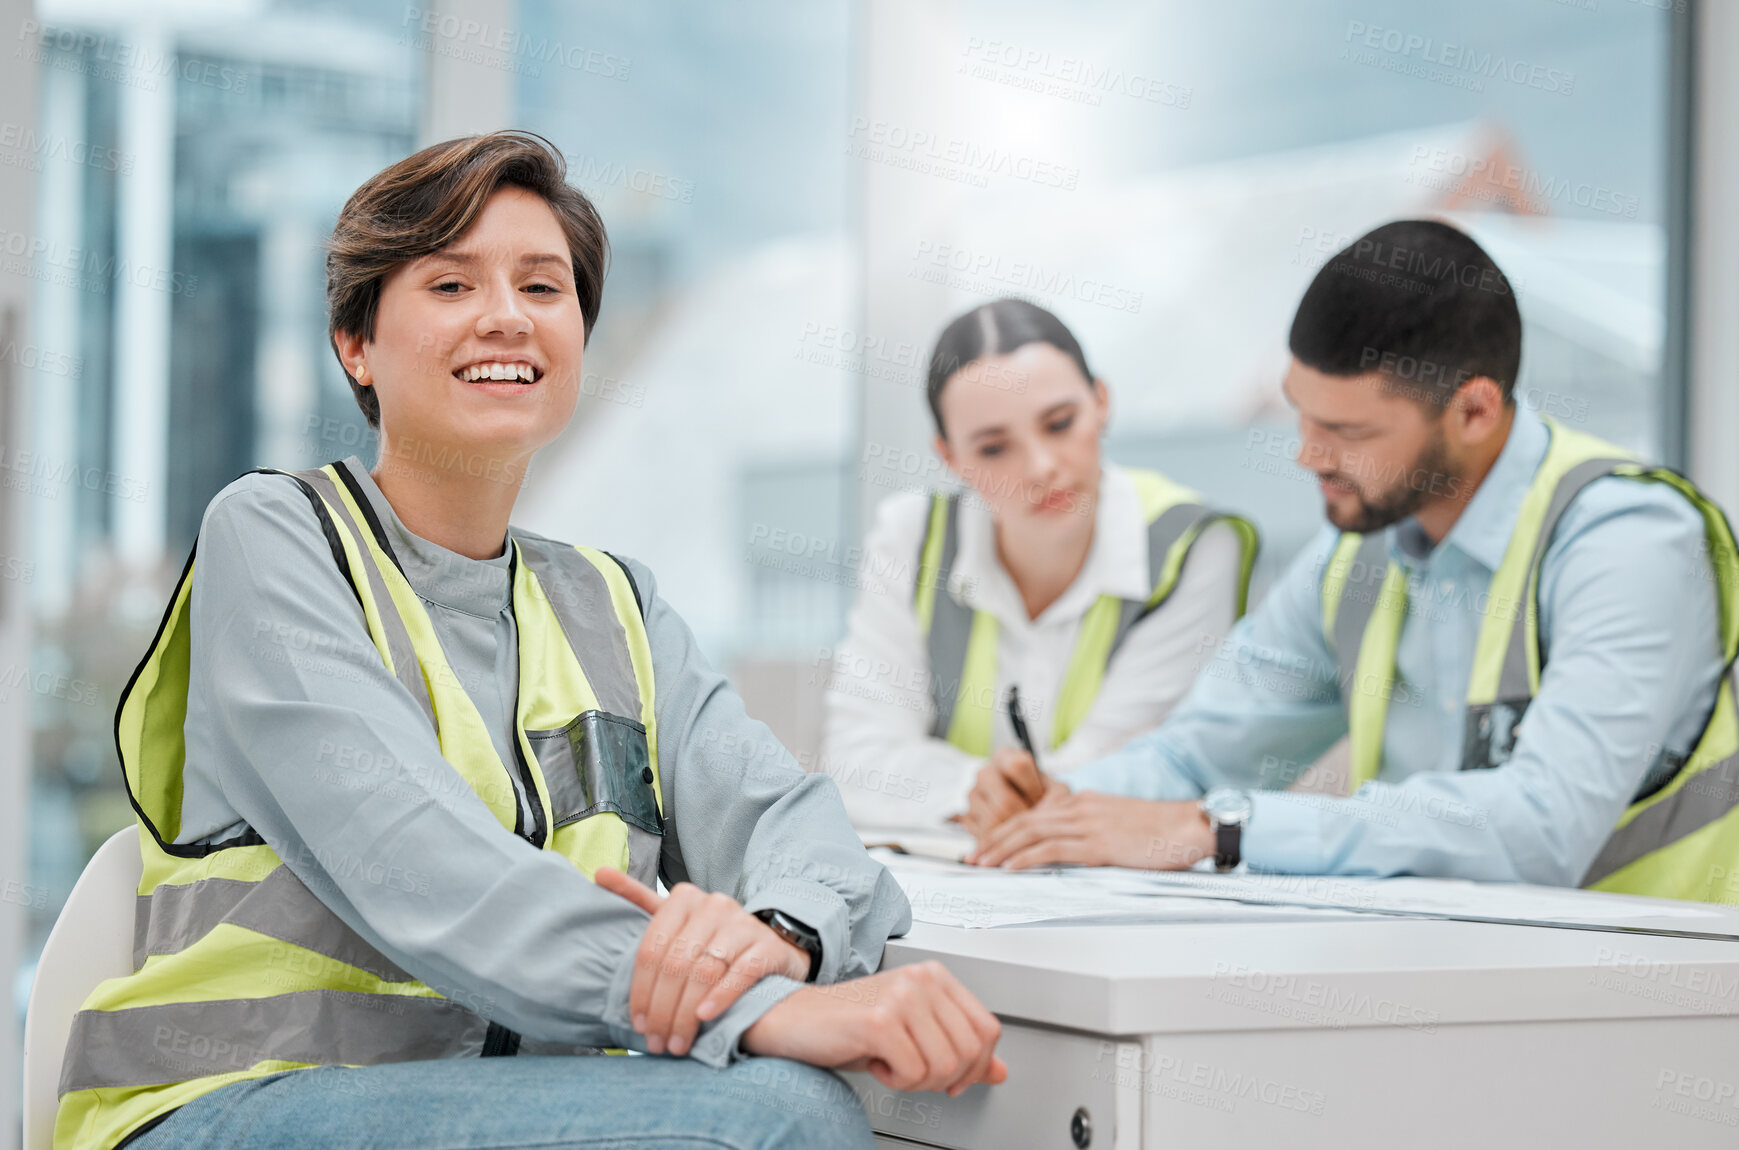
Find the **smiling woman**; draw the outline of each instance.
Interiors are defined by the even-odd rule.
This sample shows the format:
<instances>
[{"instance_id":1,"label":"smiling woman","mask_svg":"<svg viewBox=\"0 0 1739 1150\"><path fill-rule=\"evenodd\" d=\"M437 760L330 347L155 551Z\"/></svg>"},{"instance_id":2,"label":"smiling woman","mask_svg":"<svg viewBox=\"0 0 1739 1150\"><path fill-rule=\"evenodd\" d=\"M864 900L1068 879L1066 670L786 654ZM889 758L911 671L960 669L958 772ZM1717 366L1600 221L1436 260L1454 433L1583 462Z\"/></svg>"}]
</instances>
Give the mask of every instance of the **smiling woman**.
<instances>
[{"instance_id":1,"label":"smiling woman","mask_svg":"<svg viewBox=\"0 0 1739 1150\"><path fill-rule=\"evenodd\" d=\"M532 455L564 429L577 403L581 354L598 317L609 248L601 220L589 200L565 183L561 160L526 134L503 132L436 145L363 186L346 206L328 249L328 294L332 344L369 424L379 429L381 457L393 465L377 469L376 480L412 529L473 559L499 554L499 532L485 526L511 507ZM497 481L481 488L442 480L482 472Z\"/></svg>"},{"instance_id":2,"label":"smiling woman","mask_svg":"<svg viewBox=\"0 0 1739 1150\"><path fill-rule=\"evenodd\" d=\"M582 348L597 323L608 260L608 245L602 220L589 200L566 183L563 162L540 138L528 133L501 132L455 140L423 150L366 183L348 201L327 247L328 305L333 341L369 425L379 427L380 403L338 348L338 332L372 342L386 280L421 273L428 289L455 296L478 286L476 274L490 263L504 264L512 271L538 271L548 278L523 284L527 294L558 294L567 306L577 308ZM484 232L467 235L502 190L519 199L518 205ZM433 352L433 341L418 341L415 353ZM530 225L523 234L512 230L513 223Z\"/></svg>"},{"instance_id":3,"label":"smiling woman","mask_svg":"<svg viewBox=\"0 0 1739 1150\"><path fill-rule=\"evenodd\" d=\"M214 499L160 630L123 699L116 732L147 863L137 972L101 985L78 1015L67 1052L57 1147L423 1147L477 1142L554 1147L723 1140L754 1147L867 1147L870 1130L853 1094L817 1068L859 1066L896 1089L953 1090L1003 1079L996 1020L942 968L928 964L875 974L886 939L910 924L904 895L853 835L831 780L803 773L783 750L748 773L717 747L778 745L704 659L644 565L509 526L525 466L571 419L586 339L598 315L606 238L591 204L564 183L560 158L536 136L502 133L439 144L386 170L360 188L339 219L331 248L331 342L380 441L381 460L243 476ZM757 1054L800 1062L769 1077L821 1102L791 1113L774 1094L726 1086L707 1070ZM886 988L847 998L803 985L861 977ZM626 1047L671 1059L572 1058Z\"/></svg>"}]
</instances>

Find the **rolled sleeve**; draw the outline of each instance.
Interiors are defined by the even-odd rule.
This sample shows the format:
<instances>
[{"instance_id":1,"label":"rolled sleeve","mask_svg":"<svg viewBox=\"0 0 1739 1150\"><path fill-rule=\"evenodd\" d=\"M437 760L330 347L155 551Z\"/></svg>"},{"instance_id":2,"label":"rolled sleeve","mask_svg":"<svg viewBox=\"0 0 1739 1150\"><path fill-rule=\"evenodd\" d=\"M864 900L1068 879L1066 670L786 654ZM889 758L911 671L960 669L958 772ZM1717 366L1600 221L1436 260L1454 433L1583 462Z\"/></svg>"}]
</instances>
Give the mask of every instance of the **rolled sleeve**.
<instances>
[{"instance_id":1,"label":"rolled sleeve","mask_svg":"<svg viewBox=\"0 0 1739 1150\"><path fill-rule=\"evenodd\" d=\"M690 1057L716 1068L749 1057L740 1047L742 1035L769 1010L790 995L801 989L802 984L783 976L770 975L762 978L736 1001L728 1011L713 1022L697 1040Z\"/></svg>"},{"instance_id":2,"label":"rolled sleeve","mask_svg":"<svg viewBox=\"0 0 1739 1150\"><path fill-rule=\"evenodd\" d=\"M715 1019L701 1026L694 1042L686 1056L714 1068L720 1068L750 1056L741 1049L741 1038L768 1010L802 987L801 983L779 975L768 975L761 978ZM632 1027L628 1012L635 964L627 961L618 970L610 986L604 1020L623 1048L645 1051L645 1041Z\"/></svg>"}]
</instances>

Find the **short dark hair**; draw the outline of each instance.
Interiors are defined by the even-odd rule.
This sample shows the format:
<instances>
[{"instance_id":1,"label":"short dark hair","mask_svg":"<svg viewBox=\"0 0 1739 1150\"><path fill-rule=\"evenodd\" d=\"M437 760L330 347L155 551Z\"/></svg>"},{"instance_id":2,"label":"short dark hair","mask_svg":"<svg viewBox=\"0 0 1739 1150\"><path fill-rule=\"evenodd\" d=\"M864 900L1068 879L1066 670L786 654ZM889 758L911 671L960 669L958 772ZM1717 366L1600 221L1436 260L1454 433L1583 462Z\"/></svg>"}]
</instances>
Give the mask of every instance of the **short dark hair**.
<instances>
[{"instance_id":1,"label":"short dark hair","mask_svg":"<svg viewBox=\"0 0 1739 1150\"><path fill-rule=\"evenodd\" d=\"M1075 364L1090 387L1095 382L1079 343L1066 326L1051 312L1028 301L1013 297L998 299L977 307L952 320L939 335L928 367L927 398L937 433L946 436L939 403L941 393L948 380L965 366L980 358L1010 353L1030 343L1047 343L1067 355Z\"/></svg>"},{"instance_id":2,"label":"short dark hair","mask_svg":"<svg viewBox=\"0 0 1739 1150\"><path fill-rule=\"evenodd\" d=\"M504 186L518 187L538 195L549 204L565 236L573 265L575 293L584 318L584 337L588 342L599 313L609 251L603 221L588 198L565 182L565 160L550 141L532 132L508 130L450 140L424 149L384 169L359 187L344 205L327 246L329 340L337 354L335 335L341 331L373 341L382 283L399 266L442 249L463 234L477 219L491 195ZM379 427L379 400L372 387L362 386L345 370L356 400L371 427Z\"/></svg>"},{"instance_id":3,"label":"short dark hair","mask_svg":"<svg viewBox=\"0 0 1739 1150\"><path fill-rule=\"evenodd\" d=\"M1489 255L1467 234L1441 221L1414 219L1383 224L1334 255L1316 275L1299 304L1288 338L1292 355L1303 365L1332 376L1355 376L1379 371L1398 391L1443 408L1465 381L1482 376L1496 381L1506 403L1510 403L1521 358L1522 321L1511 284Z\"/></svg>"}]
</instances>

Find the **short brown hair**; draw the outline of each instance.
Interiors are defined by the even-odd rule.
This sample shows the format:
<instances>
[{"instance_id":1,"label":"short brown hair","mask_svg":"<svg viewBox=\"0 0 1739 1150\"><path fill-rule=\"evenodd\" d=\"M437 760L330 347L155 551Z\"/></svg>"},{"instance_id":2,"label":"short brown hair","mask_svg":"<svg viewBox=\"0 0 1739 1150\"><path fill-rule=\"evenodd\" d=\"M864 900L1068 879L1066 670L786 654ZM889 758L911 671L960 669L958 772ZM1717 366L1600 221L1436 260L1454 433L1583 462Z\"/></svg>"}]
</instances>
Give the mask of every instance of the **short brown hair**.
<instances>
[{"instance_id":1,"label":"short brown hair","mask_svg":"<svg viewBox=\"0 0 1739 1150\"><path fill-rule=\"evenodd\" d=\"M544 137L527 131L509 130L454 139L430 146L386 168L359 187L342 208L327 248L329 341L337 355L336 334L341 331L373 341L382 283L399 266L437 251L453 242L475 222L491 195L506 185L536 193L549 204L567 239L574 272L574 286L588 342L598 317L609 252L603 221L590 201L565 181L566 165L561 153ZM356 400L371 427L379 427L379 400L372 387L362 386L345 370Z\"/></svg>"}]
</instances>

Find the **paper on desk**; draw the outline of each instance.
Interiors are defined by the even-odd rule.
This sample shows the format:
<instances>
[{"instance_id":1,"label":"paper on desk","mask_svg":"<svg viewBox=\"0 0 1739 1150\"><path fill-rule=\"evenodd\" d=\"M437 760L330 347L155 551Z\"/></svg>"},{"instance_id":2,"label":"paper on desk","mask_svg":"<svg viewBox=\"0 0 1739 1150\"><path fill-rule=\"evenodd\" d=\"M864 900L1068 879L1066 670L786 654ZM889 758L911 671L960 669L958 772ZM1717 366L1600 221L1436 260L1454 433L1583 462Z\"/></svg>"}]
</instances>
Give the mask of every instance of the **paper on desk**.
<instances>
[{"instance_id":1,"label":"paper on desk","mask_svg":"<svg viewBox=\"0 0 1739 1150\"><path fill-rule=\"evenodd\" d=\"M1061 868L1016 872L910 857L879 849L870 853L887 866L908 894L915 920L941 925L983 928L1062 920L1175 921L1260 921L1284 914L1380 913L1437 915L1552 923L1607 924L1649 919L1704 919L1725 917L1717 910L1675 900L1637 900L1578 890L1429 878L1376 878L1146 871L1121 868Z\"/></svg>"},{"instance_id":2,"label":"paper on desk","mask_svg":"<svg viewBox=\"0 0 1739 1150\"><path fill-rule=\"evenodd\" d=\"M1202 897L1272 903L1282 902L1380 912L1444 915L1546 922L1601 923L1664 918L1702 919L1723 917L1719 911L1677 900L1619 898L1582 890L1438 878L1377 878L1246 874L1224 875L1189 872L1162 872L1106 868L1100 880L1117 889L1162 891L1169 896L1192 894Z\"/></svg>"},{"instance_id":3,"label":"paper on desk","mask_svg":"<svg viewBox=\"0 0 1739 1150\"><path fill-rule=\"evenodd\" d=\"M1153 888L1131 889L1116 880L1108 883L1099 867L1011 872L910 857L879 849L871 853L888 867L907 895L916 922L979 929L1047 922L1203 922L1292 920L1338 916L1332 909L1262 906L1194 895L1172 896Z\"/></svg>"}]
</instances>

